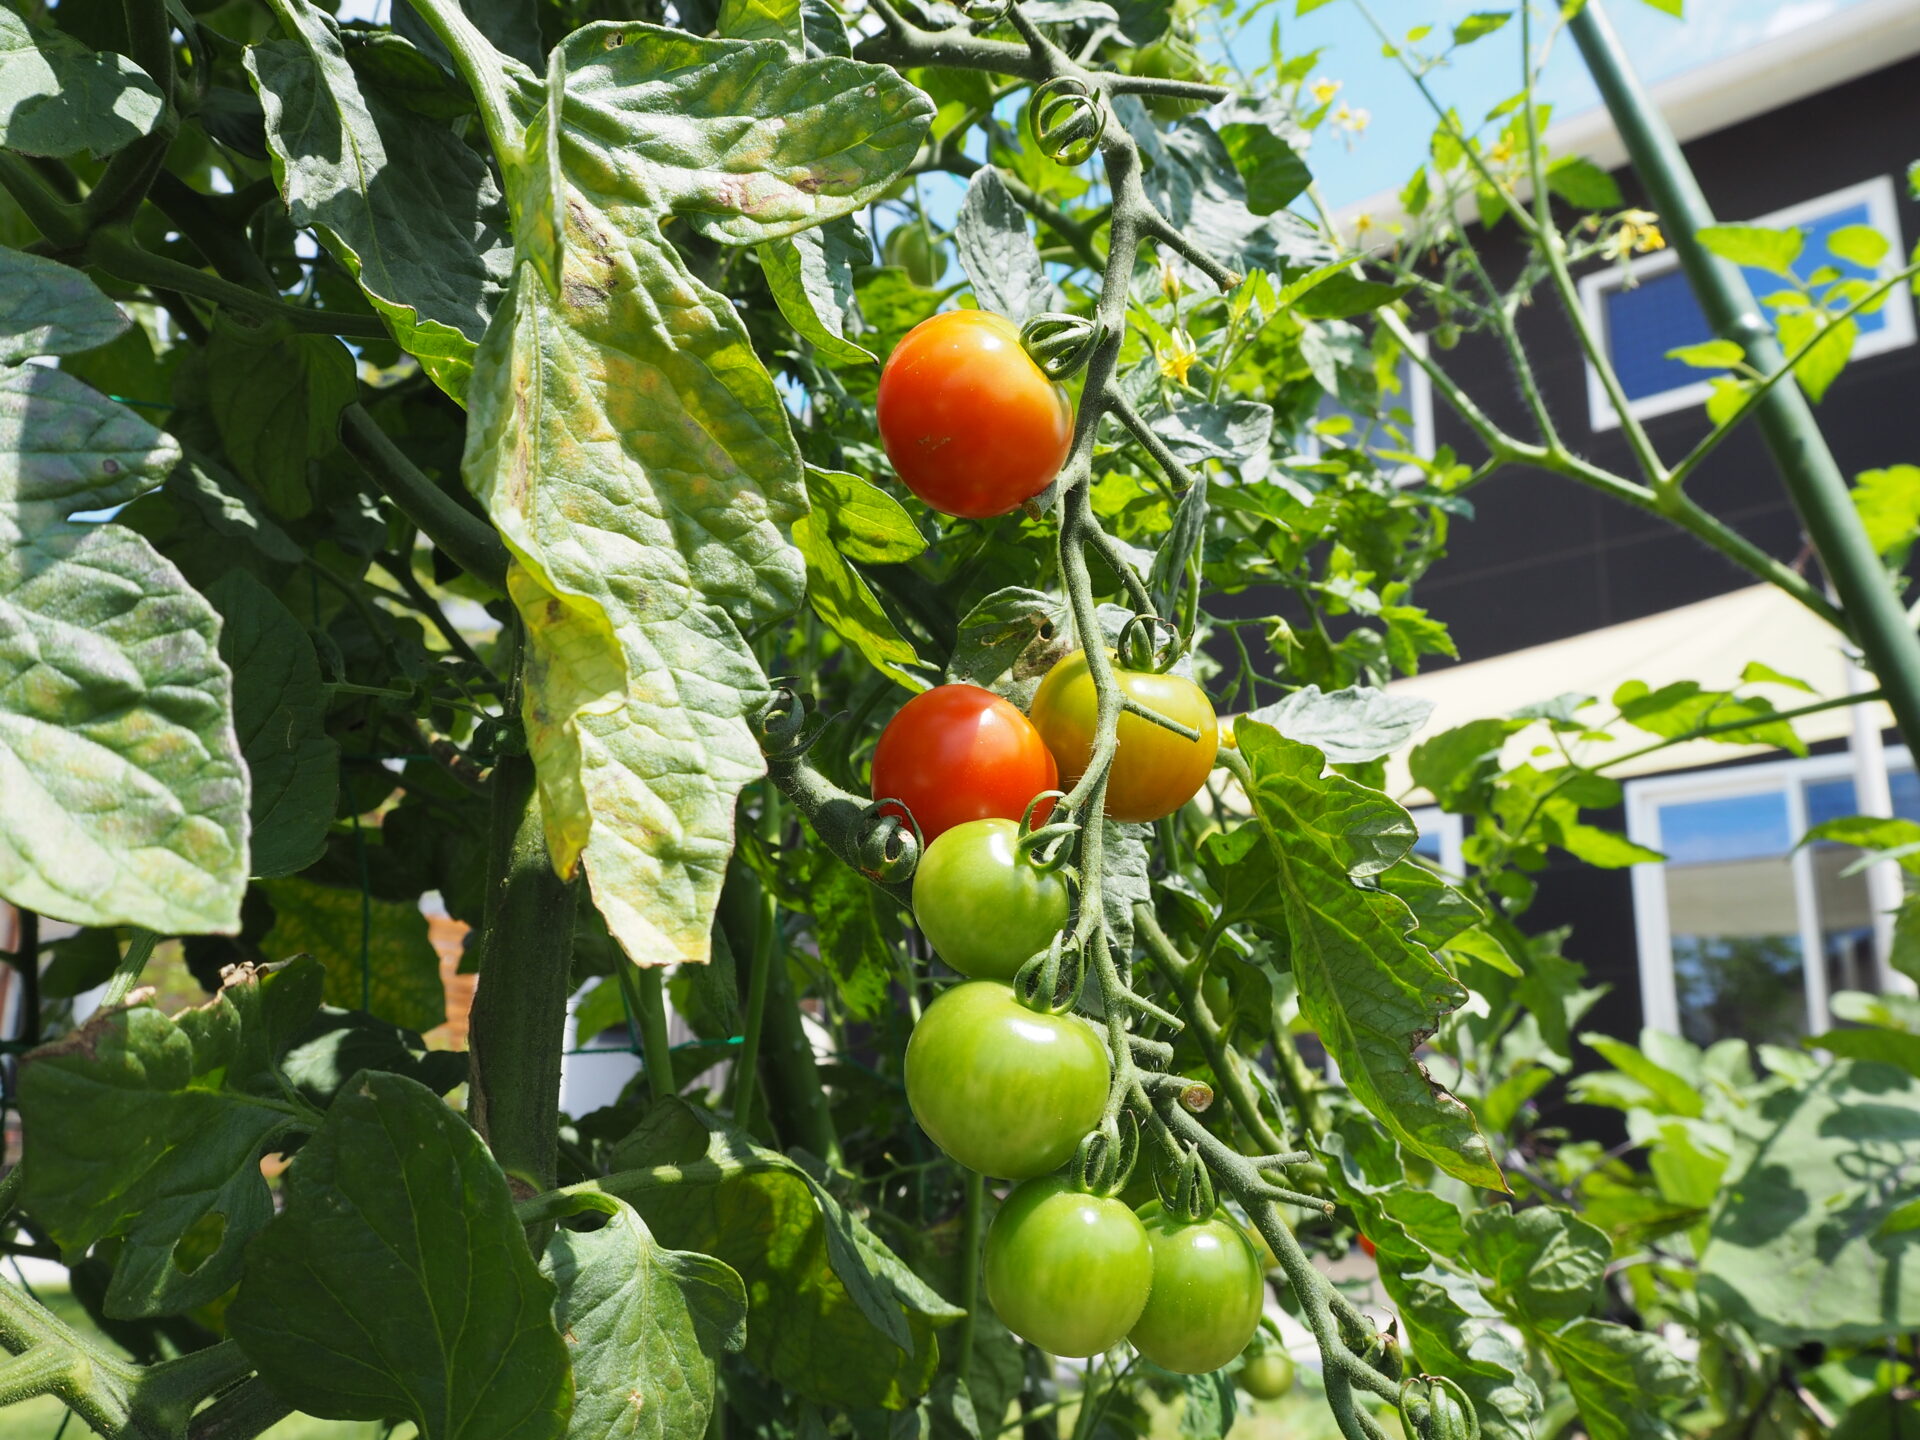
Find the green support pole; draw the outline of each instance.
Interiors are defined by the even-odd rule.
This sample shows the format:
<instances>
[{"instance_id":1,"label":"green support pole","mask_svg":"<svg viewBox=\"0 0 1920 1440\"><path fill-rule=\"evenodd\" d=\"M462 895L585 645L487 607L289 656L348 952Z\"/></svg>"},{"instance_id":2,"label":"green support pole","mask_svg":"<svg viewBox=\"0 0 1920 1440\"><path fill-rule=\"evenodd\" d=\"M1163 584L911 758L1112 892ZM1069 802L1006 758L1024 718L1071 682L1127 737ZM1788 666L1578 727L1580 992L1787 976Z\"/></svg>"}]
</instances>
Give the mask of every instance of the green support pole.
<instances>
[{"instance_id":1,"label":"green support pole","mask_svg":"<svg viewBox=\"0 0 1920 1440\"><path fill-rule=\"evenodd\" d=\"M1798 385L1787 377L1759 402L1756 413L1761 432L1870 668L1881 684L1904 738L1920 745L1920 643L1860 521L1846 483ZM1785 364L1785 355L1739 267L1707 251L1696 235L1716 220L1670 128L1639 82L1597 0L1591 0L1571 22L1572 32L1654 208L1661 217L1693 290L1716 334L1741 346L1757 371L1770 374Z\"/></svg>"}]
</instances>

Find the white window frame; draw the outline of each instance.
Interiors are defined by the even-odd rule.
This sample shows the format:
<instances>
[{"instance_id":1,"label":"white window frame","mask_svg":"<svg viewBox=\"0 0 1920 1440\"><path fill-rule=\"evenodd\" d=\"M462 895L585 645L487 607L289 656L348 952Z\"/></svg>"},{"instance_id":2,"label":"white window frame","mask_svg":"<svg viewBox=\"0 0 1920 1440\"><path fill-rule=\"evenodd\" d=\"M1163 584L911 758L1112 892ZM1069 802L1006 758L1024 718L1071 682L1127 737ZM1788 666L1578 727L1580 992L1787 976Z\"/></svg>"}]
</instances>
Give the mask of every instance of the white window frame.
<instances>
[{"instance_id":1,"label":"white window frame","mask_svg":"<svg viewBox=\"0 0 1920 1440\"><path fill-rule=\"evenodd\" d=\"M1895 186L1892 176L1884 175L1760 216L1751 224L1777 228L1792 227L1865 201L1869 223L1891 240L1890 248L1876 273L1883 280L1904 264L1906 253L1900 229ZM1890 290L1880 311L1888 322L1880 331L1861 334L1852 352L1856 360L1914 344L1916 336L1914 311L1910 289L1903 284ZM1625 287L1628 272L1616 264L1585 276L1578 283L1581 304L1591 328L1612 355L1611 336L1607 328L1605 297ZM1628 412L1642 421L1702 404L1712 393L1711 373L1703 371L1699 381L1629 401ZM1590 358L1584 362L1591 429L1597 432L1618 428L1620 422ZM1638 279L1653 278L1672 270L1680 263L1672 248L1632 261L1632 275Z\"/></svg>"},{"instance_id":2,"label":"white window frame","mask_svg":"<svg viewBox=\"0 0 1920 1440\"><path fill-rule=\"evenodd\" d=\"M1465 874L1462 853L1464 830L1462 815L1445 812L1434 805L1410 809L1409 814L1421 835L1436 834L1440 843L1439 867L1449 876L1459 877Z\"/></svg>"},{"instance_id":3,"label":"white window frame","mask_svg":"<svg viewBox=\"0 0 1920 1440\"><path fill-rule=\"evenodd\" d=\"M1404 406L1412 419L1411 450L1423 459L1432 460L1437 448L1431 377L1415 358L1409 365L1409 376L1403 398ZM1310 421L1299 440L1299 453L1309 459L1318 459L1322 452L1322 439ZM1390 477L1395 485L1404 486L1420 482L1426 476L1415 466L1403 463ZM1410 349L1420 357L1428 355L1428 339L1425 334L1411 336Z\"/></svg>"},{"instance_id":4,"label":"white window frame","mask_svg":"<svg viewBox=\"0 0 1920 1440\"><path fill-rule=\"evenodd\" d=\"M1833 754L1629 780L1624 788L1628 838L1655 850L1662 849L1659 810L1670 803L1732 798L1784 790L1788 809L1788 828L1796 846L1789 858L1803 958L1803 980L1810 1035L1831 1028L1812 847L1797 844L1807 828L1804 788L1809 783L1856 777L1856 763L1851 753L1843 749ZM1681 1034L1664 862L1645 862L1630 867L1643 1013L1647 1027L1676 1035ZM1889 770L1912 769L1912 754L1903 745L1885 750Z\"/></svg>"}]
</instances>

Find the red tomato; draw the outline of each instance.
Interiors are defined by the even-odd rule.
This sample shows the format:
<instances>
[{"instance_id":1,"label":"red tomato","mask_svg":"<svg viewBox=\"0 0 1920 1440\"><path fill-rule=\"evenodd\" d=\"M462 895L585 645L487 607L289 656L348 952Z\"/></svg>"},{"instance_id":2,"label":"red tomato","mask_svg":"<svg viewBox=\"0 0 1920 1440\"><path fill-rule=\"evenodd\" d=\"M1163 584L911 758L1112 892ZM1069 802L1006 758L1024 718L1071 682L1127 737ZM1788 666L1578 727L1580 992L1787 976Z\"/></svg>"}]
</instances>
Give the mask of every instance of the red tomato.
<instances>
[{"instance_id":1,"label":"red tomato","mask_svg":"<svg viewBox=\"0 0 1920 1440\"><path fill-rule=\"evenodd\" d=\"M1368 1257L1376 1257L1377 1249L1374 1243L1364 1235L1359 1235L1358 1240L1359 1246Z\"/></svg>"},{"instance_id":2,"label":"red tomato","mask_svg":"<svg viewBox=\"0 0 1920 1440\"><path fill-rule=\"evenodd\" d=\"M872 762L872 797L902 801L911 811L927 844L955 825L986 818L1020 819L1035 795L1057 787L1057 769L1053 757L1026 716L1010 702L982 688L962 683L932 688L908 701L888 723L878 742Z\"/></svg>"},{"instance_id":3,"label":"red tomato","mask_svg":"<svg viewBox=\"0 0 1920 1440\"><path fill-rule=\"evenodd\" d=\"M1049 379L1021 347L1018 326L1003 316L973 309L939 313L910 330L887 359L878 388L878 424L886 451L902 482L919 498L943 513L965 518L986 518L1003 514L1044 490L1066 461L1072 438L1074 411L1064 389Z\"/></svg>"}]
</instances>

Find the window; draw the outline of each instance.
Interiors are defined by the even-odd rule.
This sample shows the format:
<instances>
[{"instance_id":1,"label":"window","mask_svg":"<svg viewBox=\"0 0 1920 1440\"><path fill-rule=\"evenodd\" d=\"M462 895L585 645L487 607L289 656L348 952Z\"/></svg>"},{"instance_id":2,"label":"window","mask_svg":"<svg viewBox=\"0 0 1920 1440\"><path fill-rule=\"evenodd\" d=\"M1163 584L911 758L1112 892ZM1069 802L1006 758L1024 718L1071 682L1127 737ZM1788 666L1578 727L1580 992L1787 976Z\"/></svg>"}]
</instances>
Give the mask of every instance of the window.
<instances>
[{"instance_id":1,"label":"window","mask_svg":"<svg viewBox=\"0 0 1920 1440\"><path fill-rule=\"evenodd\" d=\"M1666 854L1666 862L1636 865L1632 875L1646 1023L1705 1046L1726 1038L1788 1044L1833 1027L1826 1000L1835 991L1876 989L1872 912L1864 873L1845 874L1862 852L1826 841L1795 849L1808 827L1857 812L1850 755L1843 754L1756 765L1708 774L1667 776L1628 782L1627 797L1629 836ZM1895 813L1920 822L1920 782L1905 751L1888 751Z\"/></svg>"},{"instance_id":2,"label":"window","mask_svg":"<svg viewBox=\"0 0 1920 1440\"><path fill-rule=\"evenodd\" d=\"M1633 416L1643 419L1702 404L1711 392L1711 373L1666 358L1668 351L1714 338L1671 249L1633 262L1631 288L1619 268L1612 267L1581 279L1580 294L1587 316L1607 348ZM1830 254L1826 238L1843 226L1869 224L1893 241L1879 274L1889 274L1904 256L1891 177L1881 177L1763 217L1752 223L1772 227L1799 226L1807 240L1794 268L1803 279L1830 265L1846 276L1866 277L1874 273ZM1891 292L1882 308L1855 316L1859 331L1855 359L1911 344L1916 337L1910 292L1902 285ZM1591 364L1586 367L1591 424L1596 431L1615 428L1619 422ZM1758 298L1785 287L1779 277L1748 269L1746 275Z\"/></svg>"},{"instance_id":3,"label":"window","mask_svg":"<svg viewBox=\"0 0 1920 1440\"><path fill-rule=\"evenodd\" d=\"M1385 424L1368 420L1342 404L1337 396L1323 393L1315 419L1316 428L1300 437L1299 454L1316 459L1322 452L1324 437L1348 446L1362 446L1376 454L1383 452L1412 453L1429 460L1436 452L1431 382L1425 371L1408 354L1402 353L1396 365L1397 394L1383 397L1388 418ZM1421 470L1411 465L1401 465L1392 477L1398 484L1412 484L1423 478ZM1427 343L1425 336L1415 336L1412 344L1424 355ZM1389 433L1385 425L1391 424L1398 434Z\"/></svg>"},{"instance_id":4,"label":"window","mask_svg":"<svg viewBox=\"0 0 1920 1440\"><path fill-rule=\"evenodd\" d=\"M1418 830L1418 837L1412 849L1413 853L1437 866L1445 874L1456 877L1464 873L1462 857L1463 816L1442 811L1429 805L1409 812Z\"/></svg>"}]
</instances>

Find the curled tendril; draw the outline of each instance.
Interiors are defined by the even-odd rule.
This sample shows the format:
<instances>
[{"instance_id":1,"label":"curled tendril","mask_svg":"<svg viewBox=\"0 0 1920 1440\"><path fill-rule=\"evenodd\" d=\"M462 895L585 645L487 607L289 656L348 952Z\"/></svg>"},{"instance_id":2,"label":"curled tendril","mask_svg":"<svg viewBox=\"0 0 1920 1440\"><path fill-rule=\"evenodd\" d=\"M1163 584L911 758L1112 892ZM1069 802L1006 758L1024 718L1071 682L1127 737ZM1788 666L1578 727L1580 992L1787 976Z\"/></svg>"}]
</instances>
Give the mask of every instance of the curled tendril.
<instances>
[{"instance_id":1,"label":"curled tendril","mask_svg":"<svg viewBox=\"0 0 1920 1440\"><path fill-rule=\"evenodd\" d=\"M881 883L892 883L910 879L924 849L922 833L909 808L899 800L885 799L869 804L862 813L862 827L856 844L857 864L862 874Z\"/></svg>"},{"instance_id":2,"label":"curled tendril","mask_svg":"<svg viewBox=\"0 0 1920 1440\"><path fill-rule=\"evenodd\" d=\"M1136 613L1121 628L1116 647L1122 664L1130 670L1164 673L1177 663L1182 653L1180 630L1173 622L1159 615Z\"/></svg>"},{"instance_id":3,"label":"curled tendril","mask_svg":"<svg viewBox=\"0 0 1920 1440\"><path fill-rule=\"evenodd\" d=\"M1083 81L1073 76L1055 76L1036 89L1029 106L1032 126L1039 148L1058 164L1071 167L1085 163L1096 153L1107 124L1107 107Z\"/></svg>"},{"instance_id":4,"label":"curled tendril","mask_svg":"<svg viewBox=\"0 0 1920 1440\"><path fill-rule=\"evenodd\" d=\"M1021 329L1021 343L1028 354L1049 378L1062 382L1082 369L1110 330L1102 320L1057 312L1044 312L1029 319Z\"/></svg>"},{"instance_id":5,"label":"curled tendril","mask_svg":"<svg viewBox=\"0 0 1920 1440\"><path fill-rule=\"evenodd\" d=\"M1011 0L961 0L960 8L967 20L977 27L985 29L997 24L1006 17L1011 7Z\"/></svg>"},{"instance_id":6,"label":"curled tendril","mask_svg":"<svg viewBox=\"0 0 1920 1440\"><path fill-rule=\"evenodd\" d=\"M1080 1141L1072 1166L1075 1187L1093 1195L1114 1195L1126 1185L1139 1154L1141 1132L1131 1112L1122 1110L1117 1116L1107 1116Z\"/></svg>"},{"instance_id":7,"label":"curled tendril","mask_svg":"<svg viewBox=\"0 0 1920 1440\"><path fill-rule=\"evenodd\" d=\"M831 721L830 717L821 717L814 710L810 700L784 681L775 681L769 698L749 719L749 723L768 761L795 761L810 748Z\"/></svg>"},{"instance_id":8,"label":"curled tendril","mask_svg":"<svg viewBox=\"0 0 1920 1440\"><path fill-rule=\"evenodd\" d=\"M1208 1168L1197 1144L1190 1144L1169 1186L1162 1175L1156 1175L1156 1183L1163 1205L1171 1216L1189 1222L1196 1222L1212 1217L1217 1207L1217 1198Z\"/></svg>"},{"instance_id":9,"label":"curled tendril","mask_svg":"<svg viewBox=\"0 0 1920 1440\"><path fill-rule=\"evenodd\" d=\"M1397 1406L1409 1433L1422 1436L1426 1440L1480 1440L1481 1429L1472 1400L1458 1383L1447 1377L1422 1374L1401 1379ZM1410 1390L1416 1386L1425 1386L1426 1412L1423 1425L1409 1411Z\"/></svg>"},{"instance_id":10,"label":"curled tendril","mask_svg":"<svg viewBox=\"0 0 1920 1440\"><path fill-rule=\"evenodd\" d=\"M1022 817L1016 842L1016 853L1042 873L1065 868L1073 857L1081 830L1078 823L1070 819L1061 819L1037 826L1033 824L1036 810L1044 803L1051 802L1055 805L1066 797L1063 791L1049 790L1036 795L1028 805Z\"/></svg>"},{"instance_id":11,"label":"curled tendril","mask_svg":"<svg viewBox=\"0 0 1920 1440\"><path fill-rule=\"evenodd\" d=\"M1055 935L1047 948L1030 957L1015 974L1012 984L1015 997L1022 1006L1040 1013L1061 1014L1072 1010L1077 1003L1086 979L1088 968L1083 946L1069 931Z\"/></svg>"}]
</instances>

